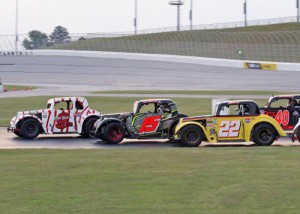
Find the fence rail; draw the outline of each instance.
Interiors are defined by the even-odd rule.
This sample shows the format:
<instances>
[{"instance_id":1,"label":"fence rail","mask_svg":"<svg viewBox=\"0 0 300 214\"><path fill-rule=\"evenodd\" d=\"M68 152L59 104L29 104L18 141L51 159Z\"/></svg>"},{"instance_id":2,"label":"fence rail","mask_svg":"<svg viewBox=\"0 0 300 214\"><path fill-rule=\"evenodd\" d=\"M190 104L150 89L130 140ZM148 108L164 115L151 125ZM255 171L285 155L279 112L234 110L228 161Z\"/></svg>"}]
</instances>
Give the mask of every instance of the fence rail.
<instances>
[{"instance_id":1,"label":"fence rail","mask_svg":"<svg viewBox=\"0 0 300 214\"><path fill-rule=\"evenodd\" d=\"M42 44L35 44L34 47L40 49L84 50L95 51L123 52L140 53L164 54L192 56L233 59L238 59L264 61L291 62L300 62L300 30L290 31L258 32L241 32L210 30L205 31L199 29L214 29L227 27L230 28L243 26L243 22L236 22L217 25L213 25L193 26L193 31L187 31L191 26L181 27L182 31L178 32L173 28L166 28L158 30L139 31L137 36L132 32L115 33L111 34L104 33L82 34L70 34L70 41L59 44L45 44L44 40ZM4 35L0 37L0 54L18 54L26 50L22 43L28 35L18 35L19 41L16 48L14 35ZM270 24L291 21L296 21L296 17L286 17L288 18L273 19L254 21L250 21L247 25L266 24Z\"/></svg>"}]
</instances>

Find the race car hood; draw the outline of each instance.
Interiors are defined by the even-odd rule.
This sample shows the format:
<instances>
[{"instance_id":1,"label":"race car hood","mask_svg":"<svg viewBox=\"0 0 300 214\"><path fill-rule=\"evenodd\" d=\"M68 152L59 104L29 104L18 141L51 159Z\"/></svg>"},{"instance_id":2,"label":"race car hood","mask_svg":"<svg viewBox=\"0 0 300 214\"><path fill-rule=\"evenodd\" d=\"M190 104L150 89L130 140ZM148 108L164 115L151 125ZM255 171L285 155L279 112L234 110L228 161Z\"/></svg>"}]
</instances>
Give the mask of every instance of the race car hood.
<instances>
[{"instance_id":1,"label":"race car hood","mask_svg":"<svg viewBox=\"0 0 300 214\"><path fill-rule=\"evenodd\" d=\"M16 123L26 116L37 116L37 115L42 113L46 111L44 110L31 110L27 111L21 111L16 113L16 116L13 117L10 122L10 126L13 127L17 124Z\"/></svg>"},{"instance_id":2,"label":"race car hood","mask_svg":"<svg viewBox=\"0 0 300 214\"><path fill-rule=\"evenodd\" d=\"M122 117L122 118L132 115L132 113L130 112L122 112L124 113L119 113L105 114L102 115L103 118L118 118Z\"/></svg>"},{"instance_id":3,"label":"race car hood","mask_svg":"<svg viewBox=\"0 0 300 214\"><path fill-rule=\"evenodd\" d=\"M45 112L45 110L31 110L27 111L23 111L17 112L17 115L37 115L37 114Z\"/></svg>"},{"instance_id":4,"label":"race car hood","mask_svg":"<svg viewBox=\"0 0 300 214\"><path fill-rule=\"evenodd\" d=\"M188 121L192 121L197 120L197 121L201 120L205 120L209 118L213 117L215 116L209 115L200 115L202 116L188 117L182 118L183 123L184 122Z\"/></svg>"}]
</instances>

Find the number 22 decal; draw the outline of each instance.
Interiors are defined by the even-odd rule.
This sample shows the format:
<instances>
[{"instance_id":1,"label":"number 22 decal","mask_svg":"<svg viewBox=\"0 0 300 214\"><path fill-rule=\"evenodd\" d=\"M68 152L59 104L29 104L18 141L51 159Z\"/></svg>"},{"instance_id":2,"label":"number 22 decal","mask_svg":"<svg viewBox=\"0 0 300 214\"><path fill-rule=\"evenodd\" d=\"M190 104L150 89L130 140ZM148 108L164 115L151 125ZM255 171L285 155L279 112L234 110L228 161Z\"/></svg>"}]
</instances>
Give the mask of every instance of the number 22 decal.
<instances>
[{"instance_id":1,"label":"number 22 decal","mask_svg":"<svg viewBox=\"0 0 300 214\"><path fill-rule=\"evenodd\" d=\"M220 126L219 132L218 135L221 138L227 138L234 137L238 137L240 129L241 123L239 120L228 121L224 120L225 121L221 121Z\"/></svg>"}]
</instances>

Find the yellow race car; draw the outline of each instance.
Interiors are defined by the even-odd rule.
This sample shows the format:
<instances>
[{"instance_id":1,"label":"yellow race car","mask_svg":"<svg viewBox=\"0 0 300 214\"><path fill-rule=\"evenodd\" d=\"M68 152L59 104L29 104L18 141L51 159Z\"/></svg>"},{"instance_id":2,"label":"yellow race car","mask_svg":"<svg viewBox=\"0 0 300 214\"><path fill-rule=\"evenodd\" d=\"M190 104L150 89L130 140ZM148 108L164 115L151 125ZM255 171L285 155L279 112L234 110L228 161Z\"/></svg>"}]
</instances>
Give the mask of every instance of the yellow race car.
<instances>
[{"instance_id":1,"label":"yellow race car","mask_svg":"<svg viewBox=\"0 0 300 214\"><path fill-rule=\"evenodd\" d=\"M247 142L252 141L256 144L262 146L269 146L278 138L286 135L285 133L278 123L270 116L261 114L257 105L254 101L248 100L237 100L235 101L224 101L216 104L214 114L210 116L206 116L188 117L180 119L180 120L175 130L175 140L182 142L185 146L194 147L200 145L202 141L207 141L211 143L226 142Z\"/></svg>"}]
</instances>

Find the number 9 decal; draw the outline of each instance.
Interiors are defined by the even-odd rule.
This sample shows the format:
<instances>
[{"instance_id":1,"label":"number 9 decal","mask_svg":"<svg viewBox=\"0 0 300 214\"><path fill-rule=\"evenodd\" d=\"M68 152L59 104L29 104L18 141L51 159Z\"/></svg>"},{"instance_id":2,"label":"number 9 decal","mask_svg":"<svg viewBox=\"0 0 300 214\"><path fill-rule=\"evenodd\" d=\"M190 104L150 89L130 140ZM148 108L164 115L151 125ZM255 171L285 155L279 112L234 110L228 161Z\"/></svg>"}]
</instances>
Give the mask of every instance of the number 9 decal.
<instances>
[{"instance_id":1,"label":"number 9 decal","mask_svg":"<svg viewBox=\"0 0 300 214\"><path fill-rule=\"evenodd\" d=\"M239 120L234 120L232 121L221 121L220 126L219 132L218 135L221 138L225 138L238 137L239 135L241 123Z\"/></svg>"}]
</instances>

